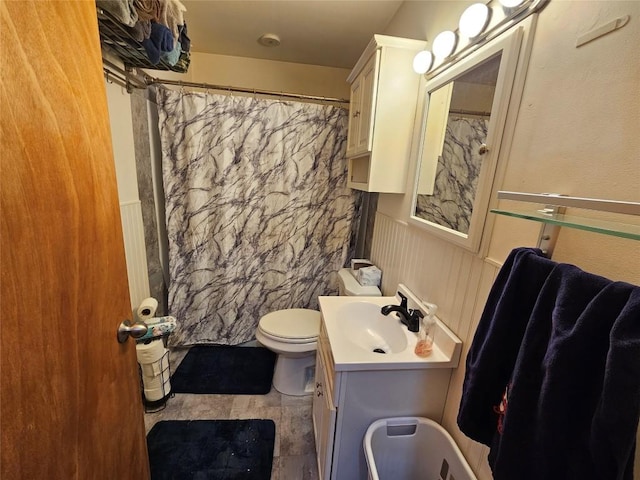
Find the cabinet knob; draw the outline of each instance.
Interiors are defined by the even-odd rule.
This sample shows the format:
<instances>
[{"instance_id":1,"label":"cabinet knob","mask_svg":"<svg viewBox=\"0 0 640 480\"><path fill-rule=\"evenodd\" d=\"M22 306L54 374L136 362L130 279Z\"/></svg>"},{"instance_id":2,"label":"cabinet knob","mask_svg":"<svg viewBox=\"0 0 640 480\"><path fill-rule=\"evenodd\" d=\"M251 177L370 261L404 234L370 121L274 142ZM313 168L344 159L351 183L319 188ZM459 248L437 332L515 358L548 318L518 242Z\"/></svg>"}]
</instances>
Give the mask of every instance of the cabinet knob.
<instances>
[{"instance_id":1,"label":"cabinet knob","mask_svg":"<svg viewBox=\"0 0 640 480\"><path fill-rule=\"evenodd\" d=\"M358 111L357 111L353 113L353 117L358 117L360 116L360 112Z\"/></svg>"},{"instance_id":2,"label":"cabinet knob","mask_svg":"<svg viewBox=\"0 0 640 480\"><path fill-rule=\"evenodd\" d=\"M488 146L484 143L480 145L478 152L481 156L482 155L486 154L489 150Z\"/></svg>"}]
</instances>

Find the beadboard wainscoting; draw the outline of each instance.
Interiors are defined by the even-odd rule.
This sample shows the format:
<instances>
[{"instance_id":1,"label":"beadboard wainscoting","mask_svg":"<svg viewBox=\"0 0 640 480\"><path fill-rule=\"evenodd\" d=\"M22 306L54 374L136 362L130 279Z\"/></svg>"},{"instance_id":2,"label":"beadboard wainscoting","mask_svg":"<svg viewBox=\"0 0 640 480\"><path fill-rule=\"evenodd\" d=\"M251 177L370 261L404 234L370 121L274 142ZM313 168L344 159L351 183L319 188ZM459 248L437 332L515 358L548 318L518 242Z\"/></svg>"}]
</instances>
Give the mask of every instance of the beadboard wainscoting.
<instances>
[{"instance_id":1,"label":"beadboard wainscoting","mask_svg":"<svg viewBox=\"0 0 640 480\"><path fill-rule=\"evenodd\" d=\"M136 308L143 300L149 296L149 279L147 267L144 231L142 218L141 201L120 202L120 206L124 243L130 296L132 308Z\"/></svg>"},{"instance_id":2,"label":"beadboard wainscoting","mask_svg":"<svg viewBox=\"0 0 640 480\"><path fill-rule=\"evenodd\" d=\"M458 429L456 420L462 392L466 356L488 295L499 269L496 265L414 227L378 212L376 216L373 238L371 259L383 271L382 290L384 295L394 295L399 282L403 283L420 298L438 305L438 317L464 342L460 365L452 374L442 424L451 434L480 480L491 480L492 475L487 462L488 448L468 438Z\"/></svg>"}]
</instances>

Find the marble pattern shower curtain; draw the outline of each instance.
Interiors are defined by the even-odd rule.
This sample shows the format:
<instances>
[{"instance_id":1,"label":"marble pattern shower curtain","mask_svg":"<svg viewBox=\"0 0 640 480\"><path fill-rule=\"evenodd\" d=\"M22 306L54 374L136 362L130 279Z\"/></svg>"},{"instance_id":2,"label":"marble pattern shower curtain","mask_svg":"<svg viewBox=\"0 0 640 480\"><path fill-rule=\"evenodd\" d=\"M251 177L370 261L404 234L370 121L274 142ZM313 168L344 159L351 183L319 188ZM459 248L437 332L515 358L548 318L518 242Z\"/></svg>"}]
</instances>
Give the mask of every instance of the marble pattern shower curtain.
<instances>
[{"instance_id":1,"label":"marble pattern shower curtain","mask_svg":"<svg viewBox=\"0 0 640 480\"><path fill-rule=\"evenodd\" d=\"M346 187L346 162L345 155L347 111L333 106L246 97L182 92L162 88L157 90L169 248L169 313L177 318L178 327L170 339L173 346L209 343L235 345L252 339L260 317L271 311L287 308L317 308L317 296L337 294L337 272L352 256L360 205L360 195Z\"/></svg>"}]
</instances>

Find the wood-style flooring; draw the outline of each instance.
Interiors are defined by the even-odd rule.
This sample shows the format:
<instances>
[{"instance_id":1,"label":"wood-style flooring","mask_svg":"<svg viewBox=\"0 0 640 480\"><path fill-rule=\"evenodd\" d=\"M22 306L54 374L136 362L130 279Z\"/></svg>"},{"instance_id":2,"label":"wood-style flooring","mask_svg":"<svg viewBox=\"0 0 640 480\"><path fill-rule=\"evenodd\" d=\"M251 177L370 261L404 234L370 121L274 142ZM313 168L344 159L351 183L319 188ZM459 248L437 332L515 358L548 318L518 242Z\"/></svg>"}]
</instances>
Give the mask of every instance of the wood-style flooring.
<instances>
[{"instance_id":1,"label":"wood-style flooring","mask_svg":"<svg viewBox=\"0 0 640 480\"><path fill-rule=\"evenodd\" d=\"M273 388L267 395L210 395L176 394L168 400L164 409L154 413L145 413L145 425L147 434L155 423L162 420L266 419L274 420L276 427L273 464L271 480L318 480L318 475L312 421L312 396L294 397L281 394ZM172 349L170 357L171 370L175 371L188 349Z\"/></svg>"}]
</instances>

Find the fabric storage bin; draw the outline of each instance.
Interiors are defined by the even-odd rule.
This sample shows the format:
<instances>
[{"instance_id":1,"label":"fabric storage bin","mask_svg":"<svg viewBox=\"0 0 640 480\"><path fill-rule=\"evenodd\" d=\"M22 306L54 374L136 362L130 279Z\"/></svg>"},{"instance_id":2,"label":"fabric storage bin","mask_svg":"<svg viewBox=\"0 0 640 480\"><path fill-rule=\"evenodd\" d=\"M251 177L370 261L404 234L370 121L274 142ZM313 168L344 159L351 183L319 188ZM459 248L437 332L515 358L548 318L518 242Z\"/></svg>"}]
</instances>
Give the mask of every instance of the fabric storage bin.
<instances>
[{"instance_id":1,"label":"fabric storage bin","mask_svg":"<svg viewBox=\"0 0 640 480\"><path fill-rule=\"evenodd\" d=\"M437 423L429 419L421 417L398 417L377 420L368 427L363 442L370 480L478 480L449 433Z\"/></svg>"}]
</instances>

